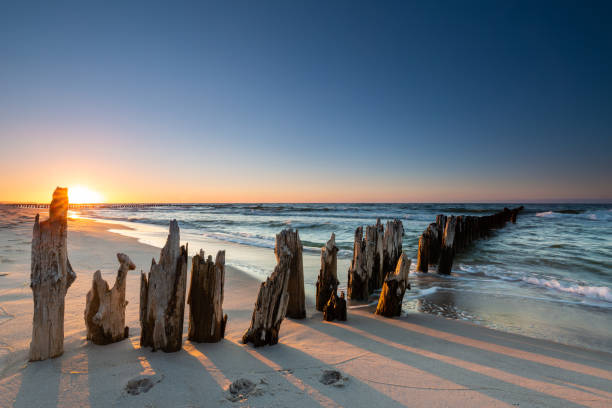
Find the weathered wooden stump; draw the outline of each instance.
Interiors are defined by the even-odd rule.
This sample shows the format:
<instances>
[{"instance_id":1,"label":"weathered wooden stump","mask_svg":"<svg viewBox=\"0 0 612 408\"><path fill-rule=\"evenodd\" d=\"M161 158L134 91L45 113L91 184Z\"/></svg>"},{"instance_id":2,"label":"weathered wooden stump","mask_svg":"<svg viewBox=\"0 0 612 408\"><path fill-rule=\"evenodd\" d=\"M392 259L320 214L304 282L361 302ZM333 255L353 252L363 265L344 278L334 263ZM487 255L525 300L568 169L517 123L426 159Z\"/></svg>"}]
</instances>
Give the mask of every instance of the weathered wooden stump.
<instances>
[{"instance_id":1,"label":"weathered wooden stump","mask_svg":"<svg viewBox=\"0 0 612 408\"><path fill-rule=\"evenodd\" d=\"M388 221L384 231L383 244L383 275L381 278L381 285L376 288L380 288L382 285L382 281L386 276L388 274L393 272L402 253L402 241L404 233L403 225L400 219L397 219Z\"/></svg>"},{"instance_id":2,"label":"weathered wooden stump","mask_svg":"<svg viewBox=\"0 0 612 408\"><path fill-rule=\"evenodd\" d=\"M188 337L190 341L211 343L220 341L224 336L227 319L227 314L223 314L222 306L224 294L225 262L225 251L218 251L214 263L210 255L207 260L202 249L199 254L192 257L192 265L191 281L187 303L189 304L189 320Z\"/></svg>"},{"instance_id":3,"label":"weathered wooden stump","mask_svg":"<svg viewBox=\"0 0 612 408\"><path fill-rule=\"evenodd\" d=\"M339 282L337 276L337 257L338 249L335 243L335 234L332 232L331 237L324 247L321 250L321 267L316 285L316 308L318 311L322 311L333 293L336 293Z\"/></svg>"},{"instance_id":4,"label":"weathered wooden stump","mask_svg":"<svg viewBox=\"0 0 612 408\"><path fill-rule=\"evenodd\" d=\"M369 279L367 271L367 267L365 253L365 242L363 239L363 229L360 225L355 232L353 256L351 265L348 272L348 279L347 290L349 298L355 300L367 300L369 295Z\"/></svg>"},{"instance_id":5,"label":"weathered wooden stump","mask_svg":"<svg viewBox=\"0 0 612 408\"><path fill-rule=\"evenodd\" d=\"M347 321L347 308L345 296L344 292L342 292L339 298L335 290L334 291L325 306L323 312L324 316L324 320L329 321L337 320L342 321Z\"/></svg>"},{"instance_id":6,"label":"weathered wooden stump","mask_svg":"<svg viewBox=\"0 0 612 408\"><path fill-rule=\"evenodd\" d=\"M278 262L273 273L260 286L252 317L250 326L243 336L242 340L244 344L251 342L256 347L267 345L273 345L278 343L280 326L286 314L289 301L289 297L288 288L291 270L292 255L287 246L280 246L276 250Z\"/></svg>"},{"instance_id":7,"label":"weathered wooden stump","mask_svg":"<svg viewBox=\"0 0 612 408\"><path fill-rule=\"evenodd\" d=\"M291 255L290 266L290 277L288 286L289 300L286 316L290 318L301 319L306 317L305 297L304 286L303 260L302 255L302 245L300 240L298 230L286 229L276 235L275 248L275 254L278 263L280 258L279 249L286 245Z\"/></svg>"},{"instance_id":8,"label":"weathered wooden stump","mask_svg":"<svg viewBox=\"0 0 612 408\"><path fill-rule=\"evenodd\" d=\"M416 270L420 272L428 272L429 265L436 264L438 263L439 251L439 238L437 225L432 222L419 238Z\"/></svg>"},{"instance_id":9,"label":"weathered wooden stump","mask_svg":"<svg viewBox=\"0 0 612 408\"><path fill-rule=\"evenodd\" d=\"M405 253L402 253L396 267L395 271L387 275L381 292L376 311L375 313L387 317L399 316L401 313L402 302L406 289L410 289L408 278L411 261L406 255Z\"/></svg>"},{"instance_id":10,"label":"weathered wooden stump","mask_svg":"<svg viewBox=\"0 0 612 408\"><path fill-rule=\"evenodd\" d=\"M383 248L384 228L379 219L377 219L377 223L366 227L366 231L364 251L365 259L365 266L368 277L368 289L369 293L382 287L384 277L383 266L383 262L384 252Z\"/></svg>"},{"instance_id":11,"label":"weathered wooden stump","mask_svg":"<svg viewBox=\"0 0 612 408\"><path fill-rule=\"evenodd\" d=\"M135 265L126 254L118 253L117 258L120 264L115 282L111 290L108 283L103 279L99 270L94 273L92 287L87 294L86 299L86 307L84 315L87 331L87 339L92 341L94 344L103 345L121 341L129 336L129 329L125 324L125 310L128 303L126 300L126 278L129 270L135 270Z\"/></svg>"},{"instance_id":12,"label":"weathered wooden stump","mask_svg":"<svg viewBox=\"0 0 612 408\"><path fill-rule=\"evenodd\" d=\"M152 347L154 351L159 349L165 352L174 352L180 350L182 346L182 337L186 289L187 263L188 259L186 246L180 246L180 235L178 223L174 219L170 224L170 231L165 245L161 251L159 264L153 259L148 277L141 272L140 309L141 337L140 342L142 347Z\"/></svg>"},{"instance_id":13,"label":"weathered wooden stump","mask_svg":"<svg viewBox=\"0 0 612 408\"><path fill-rule=\"evenodd\" d=\"M441 274L450 274L452 269L453 261L455 253L454 242L457 219L455 216L449 216L447 220L443 238L439 262L438 265L437 272Z\"/></svg>"},{"instance_id":14,"label":"weathered wooden stump","mask_svg":"<svg viewBox=\"0 0 612 408\"><path fill-rule=\"evenodd\" d=\"M32 339L29 352L29 361L43 360L63 355L64 327L64 314L65 296L68 289L77 277L67 257L67 229L68 189L58 187L54 191L52 201L49 208L49 220L39 222L39 214L36 215L33 231L31 257L31 281L30 286L32 290L34 305Z\"/></svg>"}]
</instances>

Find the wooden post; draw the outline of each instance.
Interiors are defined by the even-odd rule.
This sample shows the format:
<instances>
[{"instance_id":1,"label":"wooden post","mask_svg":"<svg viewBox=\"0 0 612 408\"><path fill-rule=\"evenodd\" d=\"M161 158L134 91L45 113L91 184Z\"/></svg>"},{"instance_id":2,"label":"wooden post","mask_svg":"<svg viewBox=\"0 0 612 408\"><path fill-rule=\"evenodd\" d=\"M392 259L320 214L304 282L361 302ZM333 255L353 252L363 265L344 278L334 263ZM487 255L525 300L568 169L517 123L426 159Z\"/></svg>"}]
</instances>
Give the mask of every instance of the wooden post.
<instances>
[{"instance_id":1,"label":"wooden post","mask_svg":"<svg viewBox=\"0 0 612 408\"><path fill-rule=\"evenodd\" d=\"M288 247L284 245L276 248L277 257L278 261L274 271L260 286L249 329L244 334L242 340L244 344L251 342L256 347L264 345L273 345L278 343L280 326L286 314L289 301L288 287L290 278L291 271L292 255Z\"/></svg>"},{"instance_id":2,"label":"wooden post","mask_svg":"<svg viewBox=\"0 0 612 408\"><path fill-rule=\"evenodd\" d=\"M438 273L443 274L450 274L452 269L453 260L455 252L454 246L454 242L457 218L454 216L450 216L447 220L442 243L440 258L437 270Z\"/></svg>"},{"instance_id":3,"label":"wooden post","mask_svg":"<svg viewBox=\"0 0 612 408\"><path fill-rule=\"evenodd\" d=\"M410 289L408 278L411 261L406 255L405 253L402 253L396 267L395 271L387 275L381 292L376 311L375 313L387 317L399 316L401 313L402 302L406 289Z\"/></svg>"},{"instance_id":4,"label":"wooden post","mask_svg":"<svg viewBox=\"0 0 612 408\"><path fill-rule=\"evenodd\" d=\"M187 303L189 304L189 320L188 337L190 341L211 343L220 341L224 336L227 319L227 314L223 314L222 306L224 294L225 260L225 251L218 251L214 263L210 255L207 260L201 248L200 253L192 257L192 266L191 281Z\"/></svg>"},{"instance_id":5,"label":"wooden post","mask_svg":"<svg viewBox=\"0 0 612 408\"><path fill-rule=\"evenodd\" d=\"M384 253L383 248L384 228L379 219L377 219L377 223L366 227L366 231L364 251L365 259L365 267L368 278L368 292L371 293L375 290L381 288L384 277L383 268L383 259Z\"/></svg>"},{"instance_id":6,"label":"wooden post","mask_svg":"<svg viewBox=\"0 0 612 408\"><path fill-rule=\"evenodd\" d=\"M417 259L417 271L427 273L429 265L438 264L439 248L439 241L437 225L433 223L431 223L419 239Z\"/></svg>"},{"instance_id":7,"label":"wooden post","mask_svg":"<svg viewBox=\"0 0 612 408\"><path fill-rule=\"evenodd\" d=\"M400 219L393 220L387 221L386 229L384 230L383 247L383 276L381 280L385 278L387 274L392 273L395 269L402 252L402 241L404 233L403 225Z\"/></svg>"},{"instance_id":8,"label":"wooden post","mask_svg":"<svg viewBox=\"0 0 612 408\"><path fill-rule=\"evenodd\" d=\"M182 347L182 340L186 287L187 263L188 259L186 246L180 246L180 235L178 223L174 219L170 224L170 231L165 245L161 251L159 264L153 259L148 277L141 272L140 310L141 336L140 343L142 347L151 346L154 351L159 349L165 352L172 352L179 351Z\"/></svg>"},{"instance_id":9,"label":"wooden post","mask_svg":"<svg viewBox=\"0 0 612 408\"><path fill-rule=\"evenodd\" d=\"M333 232L330 239L321 250L321 267L316 285L316 308L318 311L322 311L333 293L336 293L339 282L337 276L337 257L338 249L335 243L335 235Z\"/></svg>"},{"instance_id":10,"label":"wooden post","mask_svg":"<svg viewBox=\"0 0 612 408\"><path fill-rule=\"evenodd\" d=\"M347 286L348 298L355 300L368 300L369 292L368 286L369 282L366 266L365 249L365 243L363 239L363 229L360 225L355 231L353 259L348 272L348 282Z\"/></svg>"},{"instance_id":11,"label":"wooden post","mask_svg":"<svg viewBox=\"0 0 612 408\"><path fill-rule=\"evenodd\" d=\"M115 282L111 290L109 288L108 283L103 279L99 270L94 273L92 287L87 294L86 299L86 307L84 315L87 331L87 339L92 341L94 344L103 345L121 341L129 336L129 329L125 324L125 310L128 303L126 300L126 280L128 272L135 269L135 265L126 254L118 253L117 258L120 264Z\"/></svg>"},{"instance_id":12,"label":"wooden post","mask_svg":"<svg viewBox=\"0 0 612 408\"><path fill-rule=\"evenodd\" d=\"M65 296L68 289L77 277L67 257L67 227L68 189L56 187L49 209L49 220L39 222L39 214L36 215L33 231L31 259L31 287L33 294L34 307L32 337L29 353L29 361L43 360L63 355L64 327L64 314Z\"/></svg>"},{"instance_id":13,"label":"wooden post","mask_svg":"<svg viewBox=\"0 0 612 408\"><path fill-rule=\"evenodd\" d=\"M306 317L303 265L302 246L297 230L285 229L276 235L275 248L276 261L279 262L279 257L278 248L285 246L288 248L291 254L290 269L290 277L288 289L289 293L289 301L286 316L290 318L301 319Z\"/></svg>"}]
</instances>

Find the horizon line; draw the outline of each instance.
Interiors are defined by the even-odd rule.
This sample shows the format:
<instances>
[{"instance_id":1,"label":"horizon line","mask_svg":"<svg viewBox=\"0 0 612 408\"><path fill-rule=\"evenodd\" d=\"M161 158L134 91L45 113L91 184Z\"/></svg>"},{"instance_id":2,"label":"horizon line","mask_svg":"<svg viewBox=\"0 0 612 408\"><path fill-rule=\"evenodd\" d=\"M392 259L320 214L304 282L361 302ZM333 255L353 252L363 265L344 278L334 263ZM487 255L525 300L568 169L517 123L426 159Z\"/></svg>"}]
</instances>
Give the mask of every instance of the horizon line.
<instances>
[{"instance_id":1,"label":"horizon line","mask_svg":"<svg viewBox=\"0 0 612 408\"><path fill-rule=\"evenodd\" d=\"M262 201L242 202L225 202L221 201L217 202L110 202L88 203L68 203L72 206L97 206L120 205L141 205L145 206L162 205L174 206L183 205L236 205L251 204L262 205L281 204L285 205L298 204L318 205L323 204L339 205L344 204L349 204L372 205L378 204L382 205L421 204L532 204L608 204L612 205L612 199L545 199L541 200L519 200L477 201L387 201L383 202L369 201L341 202L288 202L266 202ZM43 202L27 201L22 202L16 201L0 201L0 205L49 205L49 202Z\"/></svg>"}]
</instances>

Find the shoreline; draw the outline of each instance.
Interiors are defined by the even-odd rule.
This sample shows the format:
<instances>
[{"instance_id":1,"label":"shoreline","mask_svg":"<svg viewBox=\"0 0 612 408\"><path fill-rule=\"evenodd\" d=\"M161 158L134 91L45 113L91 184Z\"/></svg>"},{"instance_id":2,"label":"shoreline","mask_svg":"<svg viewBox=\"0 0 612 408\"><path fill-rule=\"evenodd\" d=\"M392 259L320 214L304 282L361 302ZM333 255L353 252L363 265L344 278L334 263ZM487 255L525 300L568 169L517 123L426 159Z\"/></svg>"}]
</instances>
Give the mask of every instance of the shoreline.
<instances>
[{"instance_id":1,"label":"shoreline","mask_svg":"<svg viewBox=\"0 0 612 408\"><path fill-rule=\"evenodd\" d=\"M10 347L9 353L0 354L0 406L167 406L171 405L192 406L210 405L229 406L371 406L375 404L387 406L422 405L499 406L522 405L570 406L574 404L598 407L612 404L612 354L497 331L470 323L417 312L397 319L386 319L372 315L366 307L351 308L346 323L328 323L307 303L308 318L301 320L286 319L281 326L279 345L255 349L241 344L240 339L250 320L259 280L229 265L226 270L224 310L229 316L225 340L214 344L197 344L184 341L184 349L176 353L153 352L139 348L138 297L140 268L147 272L151 257L159 258L159 249L107 230L111 224L89 221L69 220L69 256L78 277L66 296L65 353L60 358L27 364L27 352L31 331L32 301L30 288L26 286L0 291L0 304L12 318L1 324L0 342ZM127 252L138 268L128 275L126 323L130 328L130 339L106 346L96 346L85 341L83 316L85 297L94 271L101 268L104 279L112 283L117 267L115 252ZM229 401L226 389L229 384L242 376L259 384L261 394L242 401ZM141 375L149 375L159 380L149 392L134 396L124 393L126 381ZM324 369L339 369L348 379L343 387L325 386L318 381ZM29 265L14 263L16 271ZM32 233L29 223L22 233Z\"/></svg>"},{"instance_id":2,"label":"shoreline","mask_svg":"<svg viewBox=\"0 0 612 408\"><path fill-rule=\"evenodd\" d=\"M601 351L612 352L612 344L609 340L610 336L608 312L612 304L587 297L562 298L538 293L539 287L519 279L511 282L491 276L470 273L470 257L478 255L478 249L472 249L473 254L458 254L458 268L463 270L462 261L466 256L468 260L466 271L448 276L440 275L432 271L425 273L416 271L416 259L412 258L410 277L412 288L404 297L403 314L424 313L471 322L477 325L503 331ZM221 248L227 251L227 264L236 267L263 282L271 272L276 264L273 249L216 239L189 228L185 228L181 230L183 242L190 242L190 254L194 254L201 246L213 254ZM141 242L161 248L167 234L165 227L150 223L90 217L98 222L120 226L121 229L110 228L110 232L115 232L125 236L137 238ZM314 302L316 280L320 266L319 252L304 251L305 292L309 303ZM338 263L339 290L346 290L347 271L353 258L339 258ZM349 300L349 308L362 308L368 305ZM406 254L416 256L408 246ZM511 234L511 231L499 231L500 235ZM379 298L372 296L369 302L376 302ZM487 240L476 245L489 245ZM507 310L513 310L514 314L508 314ZM528 287L526 292L521 285Z\"/></svg>"}]
</instances>

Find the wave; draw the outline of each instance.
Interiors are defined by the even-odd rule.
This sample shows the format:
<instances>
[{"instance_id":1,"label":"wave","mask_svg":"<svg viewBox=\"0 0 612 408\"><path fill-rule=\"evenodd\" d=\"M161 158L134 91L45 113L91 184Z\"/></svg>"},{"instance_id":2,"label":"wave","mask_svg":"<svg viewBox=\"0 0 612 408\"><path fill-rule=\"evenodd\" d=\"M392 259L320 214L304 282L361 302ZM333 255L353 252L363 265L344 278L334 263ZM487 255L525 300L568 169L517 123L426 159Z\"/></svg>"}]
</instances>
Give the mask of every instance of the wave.
<instances>
[{"instance_id":1,"label":"wave","mask_svg":"<svg viewBox=\"0 0 612 408\"><path fill-rule=\"evenodd\" d=\"M449 207L445 208L445 207L440 208L440 212L445 214L452 213L470 213L477 214L488 213L492 214L500 211L504 208L501 205L494 208L477 208L455 207Z\"/></svg>"},{"instance_id":2,"label":"wave","mask_svg":"<svg viewBox=\"0 0 612 408\"><path fill-rule=\"evenodd\" d=\"M583 210L566 209L562 210L552 210L536 212L535 215L537 217L548 218L566 218L585 219L595 221L603 221L612 220L612 209L602 210Z\"/></svg>"},{"instance_id":3,"label":"wave","mask_svg":"<svg viewBox=\"0 0 612 408\"><path fill-rule=\"evenodd\" d=\"M274 240L263 236L245 233L230 234L224 233L204 233L203 236L210 238L223 241L236 243L238 244L255 246L265 248L274 248Z\"/></svg>"},{"instance_id":4,"label":"wave","mask_svg":"<svg viewBox=\"0 0 612 408\"><path fill-rule=\"evenodd\" d=\"M217 240L235 243L239 244L259 247L263 248L274 249L275 245L275 239L256 234L240 233L229 234L227 233L204 233L203 236ZM316 253L320 253L323 244L302 240L303 248L303 252ZM352 251L341 250L338 254L339 257L344 258L348 258L352 256Z\"/></svg>"},{"instance_id":5,"label":"wave","mask_svg":"<svg viewBox=\"0 0 612 408\"><path fill-rule=\"evenodd\" d=\"M555 279L541 279L533 277L524 277L523 281L530 284L563 292L582 296L598 300L602 300L608 302L612 302L612 292L610 288L605 286L583 286L576 284L566 286Z\"/></svg>"},{"instance_id":6,"label":"wave","mask_svg":"<svg viewBox=\"0 0 612 408\"><path fill-rule=\"evenodd\" d=\"M564 209L562 210L557 210L553 211L556 213L565 214L581 214L585 212L584 210L568 209Z\"/></svg>"}]
</instances>

